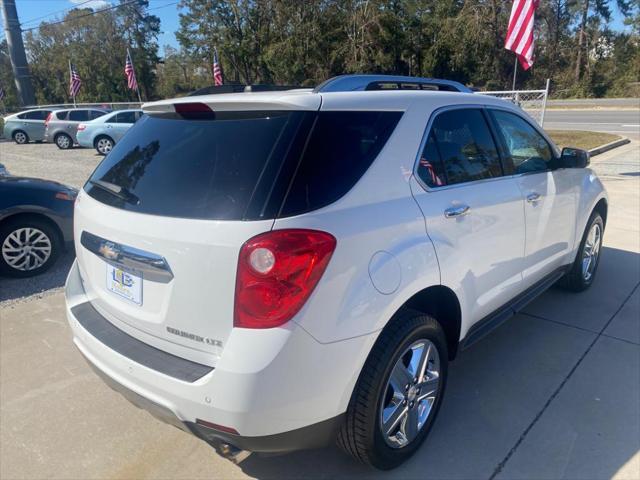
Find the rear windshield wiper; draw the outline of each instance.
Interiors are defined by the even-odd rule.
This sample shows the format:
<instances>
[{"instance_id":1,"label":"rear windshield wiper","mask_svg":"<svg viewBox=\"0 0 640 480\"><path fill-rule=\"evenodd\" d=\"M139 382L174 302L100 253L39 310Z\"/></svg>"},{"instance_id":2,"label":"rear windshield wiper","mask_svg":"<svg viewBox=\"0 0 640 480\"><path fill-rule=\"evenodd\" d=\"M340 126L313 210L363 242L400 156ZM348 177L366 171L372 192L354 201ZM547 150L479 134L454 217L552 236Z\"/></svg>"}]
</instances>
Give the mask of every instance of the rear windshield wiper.
<instances>
[{"instance_id":1,"label":"rear windshield wiper","mask_svg":"<svg viewBox=\"0 0 640 480\"><path fill-rule=\"evenodd\" d=\"M124 187L108 182L101 180L89 180L90 184L99 188L128 203L135 205L139 204L140 202L139 198L130 192Z\"/></svg>"}]
</instances>

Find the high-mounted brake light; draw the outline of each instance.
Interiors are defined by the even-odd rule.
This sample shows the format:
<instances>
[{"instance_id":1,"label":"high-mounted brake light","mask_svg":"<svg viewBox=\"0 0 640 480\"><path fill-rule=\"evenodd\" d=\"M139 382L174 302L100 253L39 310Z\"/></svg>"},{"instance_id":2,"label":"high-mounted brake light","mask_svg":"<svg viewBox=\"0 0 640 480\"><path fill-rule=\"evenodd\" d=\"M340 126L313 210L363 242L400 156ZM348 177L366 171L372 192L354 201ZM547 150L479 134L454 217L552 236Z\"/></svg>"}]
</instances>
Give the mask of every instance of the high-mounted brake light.
<instances>
[{"instance_id":1,"label":"high-mounted brake light","mask_svg":"<svg viewBox=\"0 0 640 480\"><path fill-rule=\"evenodd\" d=\"M188 103L178 103L174 104L174 108L176 113L180 115L186 119L211 119L215 118L215 114L211 108L204 103L198 102L190 102Z\"/></svg>"},{"instance_id":2,"label":"high-mounted brake light","mask_svg":"<svg viewBox=\"0 0 640 480\"><path fill-rule=\"evenodd\" d=\"M300 229L273 230L259 235L247 241L240 250L237 273L234 312L234 326L245 328L271 328L279 326L290 320L302 307L311 294L323 274L336 247L336 240L331 234L320 231Z\"/></svg>"}]
</instances>

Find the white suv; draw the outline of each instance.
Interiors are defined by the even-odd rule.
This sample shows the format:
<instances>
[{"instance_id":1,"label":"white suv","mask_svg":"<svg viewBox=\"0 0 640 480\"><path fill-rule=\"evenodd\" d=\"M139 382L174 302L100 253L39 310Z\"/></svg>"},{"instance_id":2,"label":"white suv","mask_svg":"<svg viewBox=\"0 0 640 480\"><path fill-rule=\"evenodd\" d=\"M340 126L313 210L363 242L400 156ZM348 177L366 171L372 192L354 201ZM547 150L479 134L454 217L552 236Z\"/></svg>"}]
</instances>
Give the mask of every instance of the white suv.
<instances>
[{"instance_id":1,"label":"white suv","mask_svg":"<svg viewBox=\"0 0 640 480\"><path fill-rule=\"evenodd\" d=\"M460 349L478 340L559 279L571 290L584 290L594 281L607 213L607 197L601 182L589 168L587 152L573 149L560 152L543 132L518 106L472 92L453 82L405 77L347 76L331 79L314 90L206 95L145 104L145 114L97 168L78 197L74 216L77 257L66 283L67 312L76 345L107 383L153 414L209 442L226 456L239 461L248 452L279 452L321 446L335 440L357 459L381 469L394 468L416 451L430 430L443 398L448 364Z\"/></svg>"}]
</instances>

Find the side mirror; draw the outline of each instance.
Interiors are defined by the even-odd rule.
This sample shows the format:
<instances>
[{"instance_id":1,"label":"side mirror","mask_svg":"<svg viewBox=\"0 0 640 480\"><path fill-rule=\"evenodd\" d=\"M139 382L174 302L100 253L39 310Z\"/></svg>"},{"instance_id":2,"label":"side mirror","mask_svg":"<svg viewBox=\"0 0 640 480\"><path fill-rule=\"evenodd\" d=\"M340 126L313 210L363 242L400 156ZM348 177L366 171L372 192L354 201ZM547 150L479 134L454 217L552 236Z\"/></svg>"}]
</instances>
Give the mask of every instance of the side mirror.
<instances>
[{"instance_id":1,"label":"side mirror","mask_svg":"<svg viewBox=\"0 0 640 480\"><path fill-rule=\"evenodd\" d=\"M560 160L560 168L586 168L590 163L590 154L588 151L580 149L568 147L562 149Z\"/></svg>"}]
</instances>

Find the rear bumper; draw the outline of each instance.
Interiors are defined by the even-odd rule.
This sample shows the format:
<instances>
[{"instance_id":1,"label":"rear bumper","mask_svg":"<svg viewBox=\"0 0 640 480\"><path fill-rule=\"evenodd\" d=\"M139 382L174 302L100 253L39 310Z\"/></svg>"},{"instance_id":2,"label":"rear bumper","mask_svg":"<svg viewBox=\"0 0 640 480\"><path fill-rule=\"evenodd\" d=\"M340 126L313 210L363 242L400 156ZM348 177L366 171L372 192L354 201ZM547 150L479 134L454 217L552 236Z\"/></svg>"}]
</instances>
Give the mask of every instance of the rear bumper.
<instances>
[{"instance_id":1,"label":"rear bumper","mask_svg":"<svg viewBox=\"0 0 640 480\"><path fill-rule=\"evenodd\" d=\"M78 131L76 134L76 139L78 144L82 147L88 148L92 148L94 147L92 139L90 133L85 130L83 131Z\"/></svg>"},{"instance_id":2,"label":"rear bumper","mask_svg":"<svg viewBox=\"0 0 640 480\"><path fill-rule=\"evenodd\" d=\"M83 311L77 307L88 303L77 264L73 264L66 285L67 314L75 344L90 364L111 387L120 392L132 402L164 421L192 433L213 445L219 442L229 443L241 449L259 452L278 452L325 446L332 441L345 411L362 362L375 338L362 337L329 344L320 344L294 323L289 329L273 329L266 331L234 329L221 357L212 369L194 381L187 381L159 371L159 367L128 354L126 350L117 351L106 344L112 341L92 334L78 317ZM197 419L236 430L237 435L197 424Z\"/></svg>"},{"instance_id":3,"label":"rear bumper","mask_svg":"<svg viewBox=\"0 0 640 480\"><path fill-rule=\"evenodd\" d=\"M213 429L197 423L181 421L175 414L168 409L144 397L116 382L85 358L92 369L110 388L119 393L137 407L145 410L156 418L179 429L192 434L216 448L223 443L232 445L239 449L254 452L269 453L286 452L304 449L320 448L330 444L334 440L343 421L344 414L306 427L278 434L254 437L241 436Z\"/></svg>"}]
</instances>

